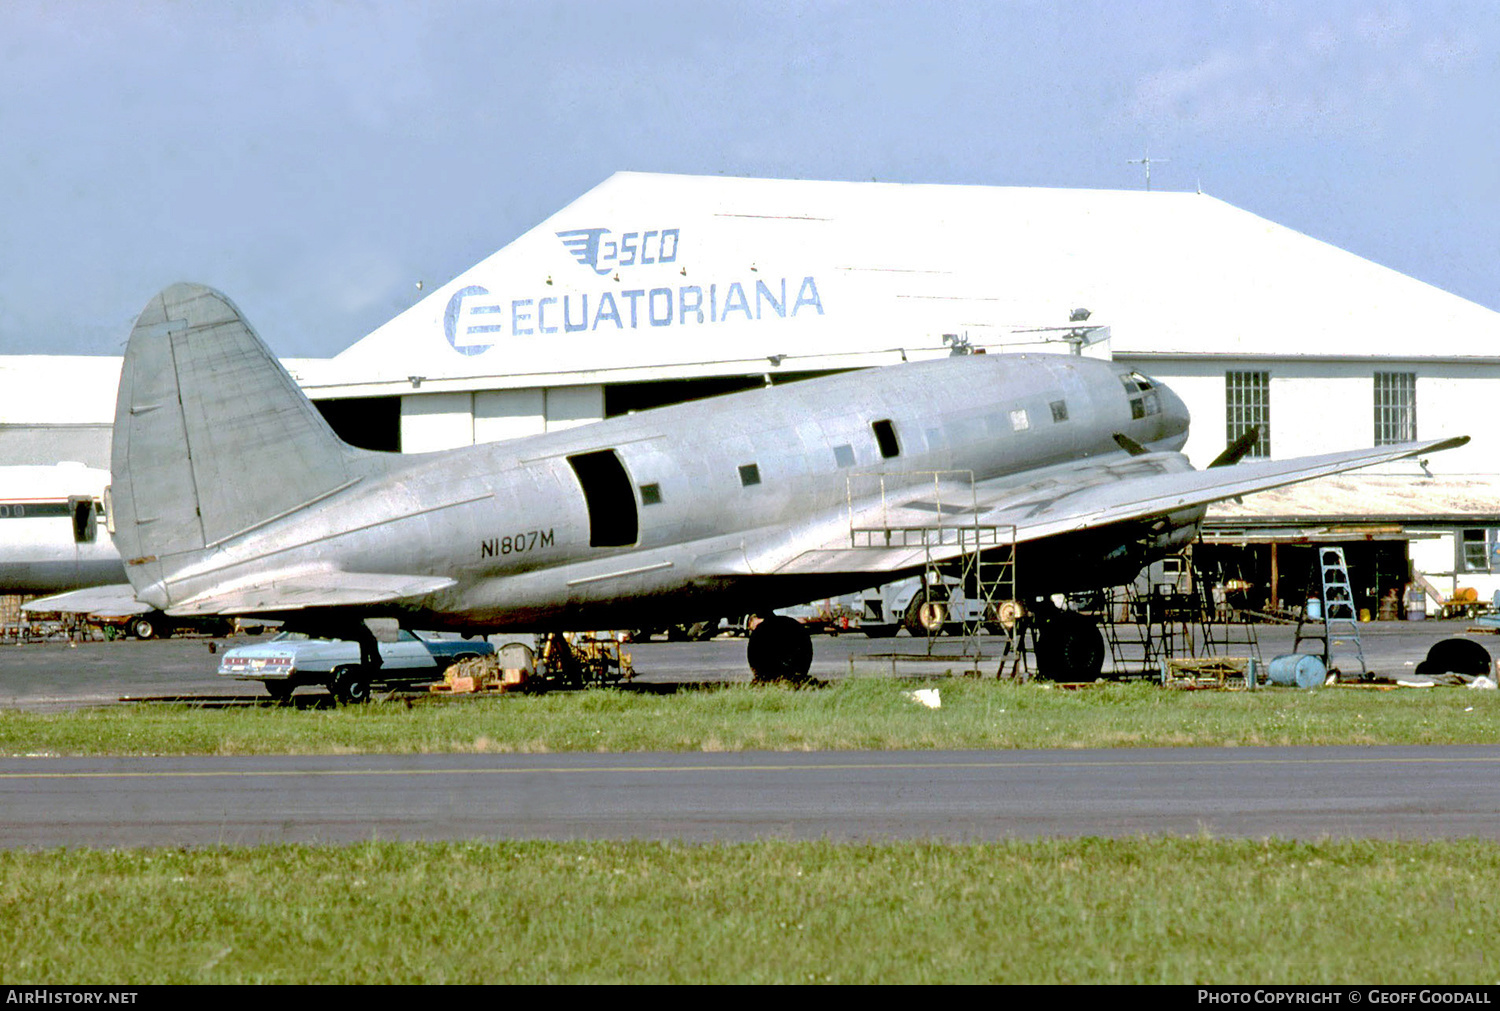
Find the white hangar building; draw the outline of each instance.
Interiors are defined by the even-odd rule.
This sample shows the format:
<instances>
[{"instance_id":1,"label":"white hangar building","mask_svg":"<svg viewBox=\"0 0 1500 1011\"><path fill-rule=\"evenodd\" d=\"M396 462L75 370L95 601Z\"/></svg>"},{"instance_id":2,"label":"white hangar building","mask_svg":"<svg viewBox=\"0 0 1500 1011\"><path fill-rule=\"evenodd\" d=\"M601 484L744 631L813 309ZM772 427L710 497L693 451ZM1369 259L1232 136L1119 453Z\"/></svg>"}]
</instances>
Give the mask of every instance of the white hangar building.
<instances>
[{"instance_id":1,"label":"white hangar building","mask_svg":"<svg viewBox=\"0 0 1500 1011\"><path fill-rule=\"evenodd\" d=\"M840 370L976 350L1081 352L1125 361L1174 387L1194 413L1188 455L1201 467L1251 424L1262 430L1257 455L1285 457L1415 438L1470 434L1469 446L1417 462L1253 497L1215 509L1205 538L1223 563L1289 600L1302 591L1314 541L1345 543L1363 607L1406 585L1411 564L1439 596L1470 585L1486 600L1500 585L1500 443L1492 401L1500 387L1500 314L1202 194L800 181L618 173L332 359L288 361L288 367L349 440L377 448L417 452L526 435L690 398ZM43 462L66 456L105 466L118 359L0 358L0 463ZM1080 307L1090 311L1087 326L1069 325Z\"/></svg>"}]
</instances>

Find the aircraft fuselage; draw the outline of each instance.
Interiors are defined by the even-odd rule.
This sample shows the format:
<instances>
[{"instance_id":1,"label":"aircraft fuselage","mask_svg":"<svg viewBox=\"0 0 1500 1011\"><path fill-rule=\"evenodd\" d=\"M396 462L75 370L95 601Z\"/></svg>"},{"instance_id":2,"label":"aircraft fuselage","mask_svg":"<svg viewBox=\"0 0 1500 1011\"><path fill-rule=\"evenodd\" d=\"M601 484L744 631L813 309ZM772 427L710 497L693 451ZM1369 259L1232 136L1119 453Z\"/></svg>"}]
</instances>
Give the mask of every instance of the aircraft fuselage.
<instances>
[{"instance_id":1,"label":"aircraft fuselage","mask_svg":"<svg viewBox=\"0 0 1500 1011\"><path fill-rule=\"evenodd\" d=\"M1018 486L1046 486L1048 470L1085 458L1129 459L1114 437L1119 433L1183 470L1188 414L1177 396L1114 363L1058 354L959 357L846 374L648 411L560 432L422 455L357 457L355 479L323 498L196 552L130 560L139 599L165 609L191 604L193 598L275 570L401 573L452 578L455 586L386 608L412 627L466 629L628 627L658 619L668 607L678 617L764 610L896 578L891 572L778 577L783 545L836 538L856 513L890 492L946 475L949 483L1013 477ZM1039 549L1035 571L1019 574L1037 593L1118 579L1104 564L1063 573ZM1200 508L1154 534L1163 546L1202 519ZM275 480L275 473L258 473L246 481Z\"/></svg>"}]
</instances>

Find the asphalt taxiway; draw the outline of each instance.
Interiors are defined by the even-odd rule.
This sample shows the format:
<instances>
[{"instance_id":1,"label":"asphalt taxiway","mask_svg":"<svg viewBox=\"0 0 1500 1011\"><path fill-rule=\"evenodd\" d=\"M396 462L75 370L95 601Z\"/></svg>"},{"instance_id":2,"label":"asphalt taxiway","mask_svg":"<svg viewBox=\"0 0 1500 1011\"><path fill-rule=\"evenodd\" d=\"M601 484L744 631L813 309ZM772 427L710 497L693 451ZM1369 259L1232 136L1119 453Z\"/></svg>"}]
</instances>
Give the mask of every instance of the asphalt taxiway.
<instances>
[{"instance_id":1,"label":"asphalt taxiway","mask_svg":"<svg viewBox=\"0 0 1500 1011\"><path fill-rule=\"evenodd\" d=\"M700 842L775 838L868 841L911 839L966 841L1062 836L1119 837L1162 834L1297 838L1500 838L1500 746L1455 747L1226 748L1036 751L354 756L226 758L0 759L0 847L245 845L284 842L352 843L366 840L547 839L666 839Z\"/></svg>"},{"instance_id":2,"label":"asphalt taxiway","mask_svg":"<svg viewBox=\"0 0 1500 1011\"><path fill-rule=\"evenodd\" d=\"M226 640L196 637L151 641L128 640L83 642L73 646L61 641L0 646L0 708L55 709L119 703L121 699L172 696L228 696L263 700L267 694L258 683L236 681L217 675L219 650L264 641L265 637L237 636ZM942 636L933 643L940 656L927 660L928 642L903 635L892 639L870 639L856 632L833 636L814 636L814 677L832 679L855 673L916 677L964 672L970 662L959 653L963 640ZM749 681L744 638L723 637L707 642L641 642L627 645L642 684ZM1469 622L1377 622L1360 626L1363 647L1369 669L1391 674L1411 671L1435 641L1457 635L1472 638L1500 657L1500 635L1468 633ZM1263 658L1291 652L1296 630L1291 626L1254 626ZM986 657L980 668L987 674L999 668L1001 639L983 636L980 643Z\"/></svg>"}]
</instances>

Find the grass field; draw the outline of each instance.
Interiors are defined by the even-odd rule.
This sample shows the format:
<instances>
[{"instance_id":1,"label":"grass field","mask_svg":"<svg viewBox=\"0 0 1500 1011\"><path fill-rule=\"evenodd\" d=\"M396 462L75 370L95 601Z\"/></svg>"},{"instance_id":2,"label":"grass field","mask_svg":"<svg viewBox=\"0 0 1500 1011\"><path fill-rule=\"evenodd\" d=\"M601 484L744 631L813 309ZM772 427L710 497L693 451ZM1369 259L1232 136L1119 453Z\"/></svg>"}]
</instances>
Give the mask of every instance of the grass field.
<instances>
[{"instance_id":1,"label":"grass field","mask_svg":"<svg viewBox=\"0 0 1500 1011\"><path fill-rule=\"evenodd\" d=\"M114 983L383 982L1020 982L1141 983L1245 982L1496 983L1500 978L1493 930L1500 919L1500 850L1487 843L1268 842L1170 839L1048 841L985 845L764 843L697 847L654 843L367 844L348 848L272 847L240 850L0 853L0 983L109 981Z\"/></svg>"},{"instance_id":2,"label":"grass field","mask_svg":"<svg viewBox=\"0 0 1500 1011\"><path fill-rule=\"evenodd\" d=\"M262 708L115 707L47 714L0 710L0 755L437 753L663 750L667 751L1140 747L1153 746L1493 743L1500 739L1500 693L1452 688L1384 692L1354 689L1269 689L1252 693L1165 690L1146 684L1103 684L1077 691L958 678L924 683L939 688L943 707L934 711L915 704L906 694L915 684L861 677L816 690L737 686L659 696L607 691L385 703L321 710Z\"/></svg>"},{"instance_id":3,"label":"grass field","mask_svg":"<svg viewBox=\"0 0 1500 1011\"><path fill-rule=\"evenodd\" d=\"M781 842L701 846L648 843L375 843L346 847L277 846L246 849L0 852L0 983L329 982L1248 982L1497 983L1494 924L1500 921L1500 851L1489 841L1414 843L1333 840L1317 843L1169 838L950 844L843 845ZM943 707L927 710L906 696L914 684L859 678L816 691L739 686L655 696L606 691L305 710L122 707L51 714L0 712L0 753L12 755L385 753L882 748L1061 748L1202 745L1492 743L1500 738L1500 693L1464 690L1176 692L1136 683L1074 690L958 679L937 682Z\"/></svg>"}]
</instances>

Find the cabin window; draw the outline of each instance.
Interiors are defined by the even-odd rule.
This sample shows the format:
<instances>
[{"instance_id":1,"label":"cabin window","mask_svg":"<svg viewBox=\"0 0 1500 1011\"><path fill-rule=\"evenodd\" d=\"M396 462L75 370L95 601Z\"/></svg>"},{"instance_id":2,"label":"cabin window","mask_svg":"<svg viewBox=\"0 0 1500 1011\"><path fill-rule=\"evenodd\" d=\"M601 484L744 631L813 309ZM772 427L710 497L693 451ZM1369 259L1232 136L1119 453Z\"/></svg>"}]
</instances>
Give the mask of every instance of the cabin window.
<instances>
[{"instance_id":1,"label":"cabin window","mask_svg":"<svg viewBox=\"0 0 1500 1011\"><path fill-rule=\"evenodd\" d=\"M1011 427L1013 431L1023 431L1029 429L1029 419L1027 411L1024 408L1011 411L1010 416Z\"/></svg>"},{"instance_id":2,"label":"cabin window","mask_svg":"<svg viewBox=\"0 0 1500 1011\"><path fill-rule=\"evenodd\" d=\"M647 506L660 504L662 500L660 486L656 483L648 483L640 486L640 491L642 504Z\"/></svg>"},{"instance_id":3,"label":"cabin window","mask_svg":"<svg viewBox=\"0 0 1500 1011\"><path fill-rule=\"evenodd\" d=\"M1055 401L1050 403L1050 407L1053 423L1059 423L1064 422L1068 420L1068 413L1066 401Z\"/></svg>"},{"instance_id":4,"label":"cabin window","mask_svg":"<svg viewBox=\"0 0 1500 1011\"><path fill-rule=\"evenodd\" d=\"M738 469L742 486L747 487L758 485L761 481L757 464L751 463L752 464L741 465Z\"/></svg>"},{"instance_id":5,"label":"cabin window","mask_svg":"<svg viewBox=\"0 0 1500 1011\"><path fill-rule=\"evenodd\" d=\"M69 503L72 518L74 539L76 543L91 543L96 540L97 526L93 500L72 498Z\"/></svg>"},{"instance_id":6,"label":"cabin window","mask_svg":"<svg viewBox=\"0 0 1500 1011\"><path fill-rule=\"evenodd\" d=\"M853 466L855 462L855 456L851 445L847 444L844 444L834 447L834 452L836 464L839 468L845 468Z\"/></svg>"},{"instance_id":7,"label":"cabin window","mask_svg":"<svg viewBox=\"0 0 1500 1011\"><path fill-rule=\"evenodd\" d=\"M871 423L882 458L891 459L900 456L900 447L891 420L879 420Z\"/></svg>"},{"instance_id":8,"label":"cabin window","mask_svg":"<svg viewBox=\"0 0 1500 1011\"><path fill-rule=\"evenodd\" d=\"M632 483L615 450L604 450L567 457L583 491L590 521L590 547L632 546L638 539L638 517Z\"/></svg>"}]
</instances>

